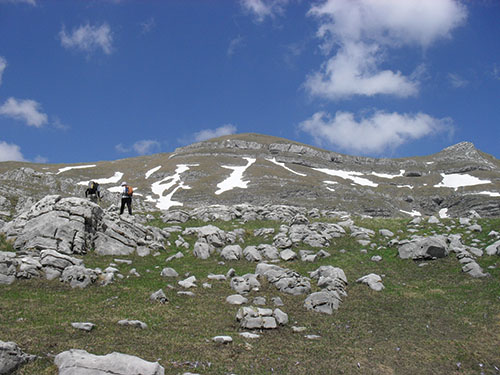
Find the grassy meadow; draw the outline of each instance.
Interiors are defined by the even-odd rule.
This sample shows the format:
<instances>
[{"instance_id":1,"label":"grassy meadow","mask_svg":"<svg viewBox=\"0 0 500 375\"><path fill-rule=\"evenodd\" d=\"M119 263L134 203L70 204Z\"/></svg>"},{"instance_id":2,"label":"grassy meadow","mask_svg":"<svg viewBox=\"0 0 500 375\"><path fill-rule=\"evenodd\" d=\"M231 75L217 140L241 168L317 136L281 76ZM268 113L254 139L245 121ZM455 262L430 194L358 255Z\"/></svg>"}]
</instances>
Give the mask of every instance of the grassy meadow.
<instances>
[{"instance_id":1,"label":"grassy meadow","mask_svg":"<svg viewBox=\"0 0 500 375\"><path fill-rule=\"evenodd\" d=\"M399 259L396 247L387 247L388 239L378 235L378 229L390 229L401 239L409 238L408 219L355 219L356 224L376 231L375 248L365 247L368 251L348 235L334 240L326 250L332 255L312 263L296 261L276 263L306 276L323 264L343 268L348 280L347 293L339 309L331 315L307 311L303 305L306 296L285 295L261 278L261 290L248 295L250 306L255 296L267 297L267 307L274 308L270 298L280 296L285 305L279 308L289 315L289 324L274 330L253 332L262 335L257 339L244 339L235 317L238 307L225 302L226 297L235 293L226 281L209 281L207 274L224 274L233 267L237 275L255 272L256 264L241 260L222 263L216 254L204 261L191 255L195 237L184 237L190 244L190 250L175 248L176 233L170 238L171 244L157 256L119 258L132 260L132 265L120 264L116 266L125 278L105 287L96 284L83 289L73 289L57 280L31 279L0 286L0 340L16 342L25 352L39 356L37 360L22 367L18 374L58 374L52 357L71 348L83 349L94 354L107 354L115 351L138 356L148 361L159 361L167 374L197 373L202 374L454 374L500 374L500 256L482 256L477 261L492 277L475 279L463 273L454 253L444 259L422 262ZM500 231L500 219L477 219L484 230L480 233L470 233L453 219L444 219L440 225L421 224L416 234L463 233L463 243L483 249L495 240L487 234L492 230ZM244 228L246 233L242 247L272 242L272 237L253 237L253 230L262 227L280 228L280 222L235 222L210 222L224 230ZM383 275L384 290L376 292L355 280L369 273ZM91 252L83 257L86 267L105 269L116 257L99 257ZM196 275L198 287L190 289L196 296L177 295L182 288L176 283L189 275ZM118 326L117 321L122 319L137 319L149 325L147 329ZM162 287L169 301L164 304L150 301L149 296ZM71 322L93 322L97 327L90 332L75 330ZM216 344L210 339L218 335L230 335L234 341L229 344ZM161 270L168 266L180 273L178 278L160 277ZM165 259L181 250L186 256L166 263ZM181 227L207 225L192 220ZM0 250L11 251L10 245L1 240ZM382 255L382 262L370 261L373 255ZM293 332L292 326L306 327L304 332ZM141 276L127 276L133 267ZM316 340L307 339L304 335L319 335ZM212 288L202 288L203 282L209 282ZM158 220L149 225L166 226ZM316 282L311 280L313 291L318 290ZM309 249L305 244L293 250Z\"/></svg>"}]
</instances>

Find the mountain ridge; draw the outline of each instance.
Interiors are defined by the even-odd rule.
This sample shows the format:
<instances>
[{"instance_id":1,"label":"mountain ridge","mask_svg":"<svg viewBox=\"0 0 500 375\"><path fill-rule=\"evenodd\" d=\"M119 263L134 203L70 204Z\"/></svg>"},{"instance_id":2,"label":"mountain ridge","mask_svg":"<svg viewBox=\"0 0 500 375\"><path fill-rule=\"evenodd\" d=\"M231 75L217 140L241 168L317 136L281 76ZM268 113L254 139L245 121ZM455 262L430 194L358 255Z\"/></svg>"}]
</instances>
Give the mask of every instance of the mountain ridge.
<instances>
[{"instance_id":1,"label":"mountain ridge","mask_svg":"<svg viewBox=\"0 0 500 375\"><path fill-rule=\"evenodd\" d=\"M137 210L146 212L169 209L188 209L214 204L231 205L246 203L254 205L281 204L305 207L344 210L355 214L377 216L446 215L458 216L473 210L485 216L500 216L500 160L480 151L471 142L462 142L431 155L390 159L345 155L281 138L252 133L245 133L215 138L178 148L172 153L164 153L102 162L75 164L42 164L11 162L0 162L0 217L10 218L21 210L24 203L39 199L48 194L54 193L66 196L82 196L88 180L98 180L106 194L102 204L106 206L118 203L119 182L128 181L137 193L133 203Z\"/></svg>"}]
</instances>

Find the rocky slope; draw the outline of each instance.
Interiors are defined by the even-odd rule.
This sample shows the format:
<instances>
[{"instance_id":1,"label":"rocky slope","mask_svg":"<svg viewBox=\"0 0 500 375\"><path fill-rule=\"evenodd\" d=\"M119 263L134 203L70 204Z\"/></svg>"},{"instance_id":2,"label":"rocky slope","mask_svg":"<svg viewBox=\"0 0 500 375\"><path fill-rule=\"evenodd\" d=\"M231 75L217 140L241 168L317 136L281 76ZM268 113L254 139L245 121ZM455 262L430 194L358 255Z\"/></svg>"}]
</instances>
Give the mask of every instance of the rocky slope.
<instances>
[{"instance_id":1,"label":"rocky slope","mask_svg":"<svg viewBox=\"0 0 500 375\"><path fill-rule=\"evenodd\" d=\"M459 217L472 209L483 217L500 215L500 161L476 149L473 144L465 142L449 147L436 154L424 157L393 159L377 159L339 154L284 139L255 134L241 134L218 138L180 148L173 153L110 161L72 165L35 164L14 162L0 163L0 219L7 220L31 206L35 202L49 194L83 197L88 180L99 180L105 193L102 206L106 207L119 202L118 190L120 182L126 181L135 188L134 209L144 211L189 209L215 205L232 205L246 203L257 206L285 204L300 207L342 211L373 216L404 216L435 215Z\"/></svg>"}]
</instances>

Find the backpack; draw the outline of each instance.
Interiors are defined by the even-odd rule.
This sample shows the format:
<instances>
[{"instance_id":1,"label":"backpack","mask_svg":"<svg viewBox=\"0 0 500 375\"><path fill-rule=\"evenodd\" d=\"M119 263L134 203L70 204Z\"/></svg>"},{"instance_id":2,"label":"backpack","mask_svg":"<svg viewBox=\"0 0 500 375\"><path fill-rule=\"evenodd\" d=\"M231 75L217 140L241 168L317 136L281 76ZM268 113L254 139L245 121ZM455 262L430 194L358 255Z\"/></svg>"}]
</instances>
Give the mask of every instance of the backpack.
<instances>
[{"instance_id":1,"label":"backpack","mask_svg":"<svg viewBox=\"0 0 500 375\"><path fill-rule=\"evenodd\" d=\"M125 185L125 190L124 192L126 196L131 197L132 197L133 193L133 189L132 187L127 185L126 187Z\"/></svg>"},{"instance_id":2,"label":"backpack","mask_svg":"<svg viewBox=\"0 0 500 375\"><path fill-rule=\"evenodd\" d=\"M93 194L97 194L96 193L98 189L99 185L98 183L94 181L90 181L89 184L89 193Z\"/></svg>"}]
</instances>

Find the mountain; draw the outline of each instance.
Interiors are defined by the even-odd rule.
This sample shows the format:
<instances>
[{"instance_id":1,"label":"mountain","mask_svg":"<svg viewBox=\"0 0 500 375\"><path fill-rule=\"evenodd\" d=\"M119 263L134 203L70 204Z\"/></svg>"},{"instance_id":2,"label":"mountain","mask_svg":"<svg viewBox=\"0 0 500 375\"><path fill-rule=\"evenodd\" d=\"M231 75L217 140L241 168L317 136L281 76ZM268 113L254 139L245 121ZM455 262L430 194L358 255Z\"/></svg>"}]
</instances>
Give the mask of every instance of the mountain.
<instances>
[{"instance_id":1,"label":"mountain","mask_svg":"<svg viewBox=\"0 0 500 375\"><path fill-rule=\"evenodd\" d=\"M472 143L462 142L429 156L392 159L378 159L341 154L280 138L250 133L220 137L179 148L174 152L110 161L66 165L13 162L0 162L0 218L9 219L46 195L57 194L64 196L83 196L89 180L97 180L106 194L101 205L108 206L119 202L119 185L124 180L134 187L134 209L144 211L175 209L188 209L208 205L232 205L246 203L253 205L279 204L331 210L347 211L355 214L377 216L409 216L426 215L459 216L473 210L482 216L500 216L500 161L492 156L477 150Z\"/></svg>"}]
</instances>

